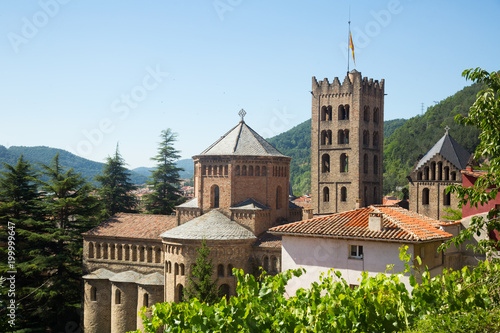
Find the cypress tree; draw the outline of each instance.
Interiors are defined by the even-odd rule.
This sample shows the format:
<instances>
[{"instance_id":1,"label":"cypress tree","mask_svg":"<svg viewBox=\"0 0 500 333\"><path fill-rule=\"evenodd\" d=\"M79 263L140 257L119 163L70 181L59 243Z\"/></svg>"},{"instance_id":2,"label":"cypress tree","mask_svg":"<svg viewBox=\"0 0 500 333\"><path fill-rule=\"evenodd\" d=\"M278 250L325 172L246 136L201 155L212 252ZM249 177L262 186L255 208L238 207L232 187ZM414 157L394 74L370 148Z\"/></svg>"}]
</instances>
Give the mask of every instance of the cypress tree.
<instances>
[{"instance_id":1,"label":"cypress tree","mask_svg":"<svg viewBox=\"0 0 500 333\"><path fill-rule=\"evenodd\" d=\"M131 213L136 212L137 200L133 194L129 193L137 188L130 180L130 173L125 166L125 162L119 152L118 145L117 145L115 153L113 157L108 157L105 165L103 169L103 174L95 177L96 181L100 183L100 187L98 191L99 196L104 204L107 215L113 215L118 212L122 212Z\"/></svg>"},{"instance_id":2,"label":"cypress tree","mask_svg":"<svg viewBox=\"0 0 500 333\"><path fill-rule=\"evenodd\" d=\"M204 302L208 304L213 304L219 301L220 299L217 286L218 278L213 282L212 277L214 271L214 267L211 259L209 259L210 249L207 247L205 239L203 238L201 246L197 251L198 254L196 259L196 263L190 274L188 285L185 291L185 299L188 300L196 297L200 302Z\"/></svg>"},{"instance_id":3,"label":"cypress tree","mask_svg":"<svg viewBox=\"0 0 500 333\"><path fill-rule=\"evenodd\" d=\"M176 167L175 162L180 158L179 151L174 148L174 143L176 140L176 134L169 129L162 131L161 136L162 141L160 142L157 155L150 159L157 162L156 168L152 171L151 180L147 183L153 187L153 192L145 196L145 207L148 212L154 214L171 214L174 210L176 205L180 204L182 200L179 189L180 179L179 172L184 169Z\"/></svg>"}]
</instances>

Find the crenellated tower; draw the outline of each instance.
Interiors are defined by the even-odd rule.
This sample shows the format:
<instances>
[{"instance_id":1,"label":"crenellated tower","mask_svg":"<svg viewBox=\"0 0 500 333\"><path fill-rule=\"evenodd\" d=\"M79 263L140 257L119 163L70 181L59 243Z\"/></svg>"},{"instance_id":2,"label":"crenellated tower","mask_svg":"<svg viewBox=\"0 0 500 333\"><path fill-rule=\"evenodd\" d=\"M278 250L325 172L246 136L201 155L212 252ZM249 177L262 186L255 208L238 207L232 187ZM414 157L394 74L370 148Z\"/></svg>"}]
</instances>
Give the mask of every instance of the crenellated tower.
<instances>
[{"instance_id":1,"label":"crenellated tower","mask_svg":"<svg viewBox=\"0 0 500 333\"><path fill-rule=\"evenodd\" d=\"M382 173L383 150L384 88L384 80L379 81L362 77L360 72L352 69L341 83L337 77L330 84L327 78L318 82L314 76L312 80L311 169L311 187L313 202L313 209L315 214L328 214L350 210L372 204L382 203L383 171Z\"/></svg>"}]
</instances>

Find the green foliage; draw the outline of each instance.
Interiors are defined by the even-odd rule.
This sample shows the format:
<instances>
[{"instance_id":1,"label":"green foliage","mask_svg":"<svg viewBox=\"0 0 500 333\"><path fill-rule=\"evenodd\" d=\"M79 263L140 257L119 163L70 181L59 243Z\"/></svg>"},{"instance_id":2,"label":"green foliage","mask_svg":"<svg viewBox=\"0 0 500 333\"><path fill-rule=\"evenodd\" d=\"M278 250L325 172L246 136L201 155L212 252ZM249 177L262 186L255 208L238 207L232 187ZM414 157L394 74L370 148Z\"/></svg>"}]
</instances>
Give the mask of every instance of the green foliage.
<instances>
[{"instance_id":1,"label":"green foliage","mask_svg":"<svg viewBox=\"0 0 500 333\"><path fill-rule=\"evenodd\" d=\"M66 169L60 163L58 153L49 165L41 165L42 175L38 175L31 170L31 166L21 158L15 167L7 165L0 181L0 205L2 228L2 240L6 239L6 230L15 231L15 268L18 272L16 276L16 299L20 306L16 316L18 328L23 328L25 332L47 331L49 328L56 331L63 330L68 321L79 321L78 309L81 303L81 291L80 284L82 272L82 250L83 242L81 234L97 224L97 218L100 208L99 202L89 194L93 189L81 176L72 169ZM11 270L6 261L7 248L1 248L0 275L6 277L6 271ZM17 200L25 203L20 211ZM5 309L0 309L0 315L4 315ZM8 228L15 223L15 229Z\"/></svg>"},{"instance_id":2,"label":"green foliage","mask_svg":"<svg viewBox=\"0 0 500 333\"><path fill-rule=\"evenodd\" d=\"M442 218L451 221L457 221L462 219L462 211L458 209L448 208L444 209L444 210L447 214L448 215L443 215Z\"/></svg>"},{"instance_id":3,"label":"green foliage","mask_svg":"<svg viewBox=\"0 0 500 333\"><path fill-rule=\"evenodd\" d=\"M98 194L105 206L107 215L113 215L118 212L123 212L130 213L134 212L138 202L134 195L129 193L137 188L130 180L130 172L124 167L125 162L118 150L118 145L117 145L114 157L108 157L105 165L103 169L103 174L95 177L96 181L101 184L98 190Z\"/></svg>"},{"instance_id":4,"label":"green foliage","mask_svg":"<svg viewBox=\"0 0 500 333\"><path fill-rule=\"evenodd\" d=\"M393 274L378 274L370 277L367 272L363 273L358 287L351 289L340 273L332 270L326 275L321 276L320 281L312 283L310 289L299 289L294 296L287 297L285 291L288 281L303 274L303 269L290 270L274 276L265 275L257 279L252 275L244 274L242 270L234 269L233 273L238 280L237 295L227 300L223 298L217 303L210 305L193 298L190 302L157 304L152 307L152 316L150 320L143 316L146 332L156 332L164 326L163 332L400 332L412 327L426 324L427 319L452 317L459 313L474 316L478 309L490 310L499 309L498 279L500 275L500 265L482 261L478 267L472 270L465 268L459 271L448 271L431 279L427 270L421 274L421 282L417 284L417 277L410 275L409 279L413 289L411 293L402 282L403 276L409 274L409 265L404 272ZM401 257L407 261L412 257L402 252Z\"/></svg>"},{"instance_id":5,"label":"green foliage","mask_svg":"<svg viewBox=\"0 0 500 333\"><path fill-rule=\"evenodd\" d=\"M147 183L153 186L154 192L145 196L145 207L148 212L154 214L171 214L174 210L176 205L181 204L181 196L179 192L179 186L180 178L179 173L182 169L177 167L175 162L180 158L179 151L174 148L174 144L177 135L170 130L172 129L162 130L161 137L162 141L159 143L158 154L150 160L156 161L157 165L151 175L151 180Z\"/></svg>"},{"instance_id":6,"label":"green foliage","mask_svg":"<svg viewBox=\"0 0 500 333\"><path fill-rule=\"evenodd\" d=\"M187 287L185 290L185 297L186 301L196 299L199 301L210 305L216 303L220 298L218 293L217 284L217 280L213 281L212 278L214 271L212 260L208 258L211 250L207 247L205 239L203 239L201 246L197 251L198 254L196 259L196 263L191 273Z\"/></svg>"},{"instance_id":7,"label":"green foliage","mask_svg":"<svg viewBox=\"0 0 500 333\"><path fill-rule=\"evenodd\" d=\"M414 117L406 121L401 127L397 128L391 136L384 139L384 159L383 163L384 173L384 194L390 193L400 186L404 186L408 184L407 178L415 164L444 134L444 126L450 126L450 135L468 151L472 152L479 143L478 135L479 131L474 128L464 128L453 121L454 117L458 115L465 115L470 107L474 102L476 94L482 87L478 84L474 84L428 108L424 115Z\"/></svg>"},{"instance_id":8,"label":"green foliage","mask_svg":"<svg viewBox=\"0 0 500 333\"><path fill-rule=\"evenodd\" d=\"M407 120L405 119L395 119L391 120L388 120L384 121L384 139L388 138L389 137L399 128L404 125Z\"/></svg>"},{"instance_id":9,"label":"green foliage","mask_svg":"<svg viewBox=\"0 0 500 333\"><path fill-rule=\"evenodd\" d=\"M500 182L500 78L499 72L488 72L479 68L465 70L462 75L468 79L480 84L483 89L477 93L476 99L467 115L458 115L454 118L459 124L479 129L480 142L475 151L475 159L479 161L482 156L488 159L483 165L487 172L478 177L473 187L463 187L459 185L450 186L446 191L455 193L459 199L459 207L469 203L472 207L477 207L495 199L498 193ZM494 208L488 212L486 218L477 216L473 218L469 228L462 230L458 236L449 241L447 245L452 242L459 244L475 235L479 235L484 231L489 232L500 229L499 209ZM500 242L484 239L479 241L475 249L480 252L490 254L496 252Z\"/></svg>"}]
</instances>

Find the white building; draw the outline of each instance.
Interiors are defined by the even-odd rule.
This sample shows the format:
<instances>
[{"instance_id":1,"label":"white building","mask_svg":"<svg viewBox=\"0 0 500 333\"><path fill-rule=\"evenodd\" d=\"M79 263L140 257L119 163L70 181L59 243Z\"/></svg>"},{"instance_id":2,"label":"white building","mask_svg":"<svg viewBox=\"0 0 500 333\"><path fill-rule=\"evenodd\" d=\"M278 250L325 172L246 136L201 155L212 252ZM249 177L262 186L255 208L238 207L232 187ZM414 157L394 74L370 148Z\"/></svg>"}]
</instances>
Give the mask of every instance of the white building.
<instances>
[{"instance_id":1,"label":"white building","mask_svg":"<svg viewBox=\"0 0 500 333\"><path fill-rule=\"evenodd\" d=\"M287 293L293 296L298 288L309 288L312 282L319 281L320 274L333 268L342 273L342 277L353 287L358 285L363 270L372 275L386 271L388 265L394 265L393 272L402 272L405 264L399 260L399 249L403 244L408 246L407 253L414 257L418 255L422 260L421 268L428 267L432 277L442 272L444 260L443 254L437 252L437 248L452 235L440 229L440 222L397 206L374 205L346 212L323 216L271 228L270 233L282 236L282 271L303 267L307 273L288 282ZM409 287L409 277L404 275L403 282ZM418 263L414 261L409 263L418 267Z\"/></svg>"}]
</instances>

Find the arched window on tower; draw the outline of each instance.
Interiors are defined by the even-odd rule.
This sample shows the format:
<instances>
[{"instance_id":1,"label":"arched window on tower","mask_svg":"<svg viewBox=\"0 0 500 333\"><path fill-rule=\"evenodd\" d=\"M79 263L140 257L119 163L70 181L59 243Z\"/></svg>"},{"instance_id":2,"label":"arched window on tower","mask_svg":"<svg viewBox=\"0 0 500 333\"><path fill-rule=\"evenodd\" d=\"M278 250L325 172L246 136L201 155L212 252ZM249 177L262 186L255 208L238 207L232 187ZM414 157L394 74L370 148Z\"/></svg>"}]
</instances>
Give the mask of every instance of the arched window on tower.
<instances>
[{"instance_id":1,"label":"arched window on tower","mask_svg":"<svg viewBox=\"0 0 500 333\"><path fill-rule=\"evenodd\" d=\"M324 187L323 190L323 201L325 202L329 202L329 189L328 187Z\"/></svg>"},{"instance_id":2,"label":"arched window on tower","mask_svg":"<svg viewBox=\"0 0 500 333\"><path fill-rule=\"evenodd\" d=\"M88 249L89 254L89 258L94 258L94 246L92 242L89 242L88 245L89 251Z\"/></svg>"},{"instance_id":3,"label":"arched window on tower","mask_svg":"<svg viewBox=\"0 0 500 333\"><path fill-rule=\"evenodd\" d=\"M446 166L444 168L444 180L447 181L449 180L449 168L450 167Z\"/></svg>"},{"instance_id":4,"label":"arched window on tower","mask_svg":"<svg viewBox=\"0 0 500 333\"><path fill-rule=\"evenodd\" d=\"M116 289L115 294L115 304L121 304L121 291L118 289Z\"/></svg>"},{"instance_id":5,"label":"arched window on tower","mask_svg":"<svg viewBox=\"0 0 500 333\"><path fill-rule=\"evenodd\" d=\"M323 156L322 154L322 173L329 173L330 171L330 156L328 154L324 154Z\"/></svg>"},{"instance_id":6,"label":"arched window on tower","mask_svg":"<svg viewBox=\"0 0 500 333\"><path fill-rule=\"evenodd\" d=\"M436 171L436 164L435 162L431 162L430 175L431 180L435 180L436 178L435 179Z\"/></svg>"},{"instance_id":7,"label":"arched window on tower","mask_svg":"<svg viewBox=\"0 0 500 333\"><path fill-rule=\"evenodd\" d=\"M224 277L224 265L220 264L219 264L217 269L218 275L218 277Z\"/></svg>"},{"instance_id":8,"label":"arched window on tower","mask_svg":"<svg viewBox=\"0 0 500 333\"><path fill-rule=\"evenodd\" d=\"M347 154L343 153L340 157L340 172L348 172L348 158Z\"/></svg>"},{"instance_id":9,"label":"arched window on tower","mask_svg":"<svg viewBox=\"0 0 500 333\"><path fill-rule=\"evenodd\" d=\"M322 106L321 109L321 121L326 121L326 117L327 117L326 113L327 111L326 106Z\"/></svg>"},{"instance_id":10,"label":"arched window on tower","mask_svg":"<svg viewBox=\"0 0 500 333\"><path fill-rule=\"evenodd\" d=\"M213 185L212 187L212 191L211 195L212 199L212 208L219 208L220 195L219 192L219 186L217 185Z\"/></svg>"},{"instance_id":11,"label":"arched window on tower","mask_svg":"<svg viewBox=\"0 0 500 333\"><path fill-rule=\"evenodd\" d=\"M339 105L338 110L338 120L348 120L349 118L349 105Z\"/></svg>"},{"instance_id":12,"label":"arched window on tower","mask_svg":"<svg viewBox=\"0 0 500 333\"><path fill-rule=\"evenodd\" d=\"M427 165L424 169L424 180L429 180L429 168Z\"/></svg>"},{"instance_id":13,"label":"arched window on tower","mask_svg":"<svg viewBox=\"0 0 500 333\"><path fill-rule=\"evenodd\" d=\"M452 181L456 181L456 172L451 172L451 179Z\"/></svg>"},{"instance_id":14,"label":"arched window on tower","mask_svg":"<svg viewBox=\"0 0 500 333\"><path fill-rule=\"evenodd\" d=\"M364 154L363 161L363 173L366 174L368 173L368 155L366 154Z\"/></svg>"},{"instance_id":15,"label":"arched window on tower","mask_svg":"<svg viewBox=\"0 0 500 333\"><path fill-rule=\"evenodd\" d=\"M229 301L230 295L230 286L227 284L223 284L221 285L220 286L218 292L219 293L219 297L225 297L226 301Z\"/></svg>"},{"instance_id":16,"label":"arched window on tower","mask_svg":"<svg viewBox=\"0 0 500 333\"><path fill-rule=\"evenodd\" d=\"M344 119L347 120L349 119L349 114L350 108L348 104L347 103L344 107L345 112Z\"/></svg>"},{"instance_id":17,"label":"arched window on tower","mask_svg":"<svg viewBox=\"0 0 500 333\"><path fill-rule=\"evenodd\" d=\"M441 161L437 163L437 175L436 179L440 181L442 180L442 163Z\"/></svg>"},{"instance_id":18,"label":"arched window on tower","mask_svg":"<svg viewBox=\"0 0 500 333\"><path fill-rule=\"evenodd\" d=\"M255 176L260 176L260 166L256 166L255 169Z\"/></svg>"},{"instance_id":19,"label":"arched window on tower","mask_svg":"<svg viewBox=\"0 0 500 333\"><path fill-rule=\"evenodd\" d=\"M378 147L379 143L379 136L377 131L376 130L373 134L373 147Z\"/></svg>"},{"instance_id":20,"label":"arched window on tower","mask_svg":"<svg viewBox=\"0 0 500 333\"><path fill-rule=\"evenodd\" d=\"M364 130L366 131L363 131L363 145L368 146L369 144L369 134L368 130Z\"/></svg>"},{"instance_id":21,"label":"arched window on tower","mask_svg":"<svg viewBox=\"0 0 500 333\"><path fill-rule=\"evenodd\" d=\"M324 129L321 133L321 145L326 145L327 139L327 131L325 130Z\"/></svg>"},{"instance_id":22,"label":"arched window on tower","mask_svg":"<svg viewBox=\"0 0 500 333\"><path fill-rule=\"evenodd\" d=\"M364 109L364 121L369 122L370 118L369 111L370 113L369 106L365 106Z\"/></svg>"},{"instance_id":23,"label":"arched window on tower","mask_svg":"<svg viewBox=\"0 0 500 333\"><path fill-rule=\"evenodd\" d=\"M242 176L247 176L247 167L248 166L244 165L242 167L242 173L241 171Z\"/></svg>"},{"instance_id":24,"label":"arched window on tower","mask_svg":"<svg viewBox=\"0 0 500 333\"><path fill-rule=\"evenodd\" d=\"M378 163L379 165L378 157L376 154L373 159L373 172L376 176L378 173L379 168Z\"/></svg>"},{"instance_id":25,"label":"arched window on tower","mask_svg":"<svg viewBox=\"0 0 500 333\"><path fill-rule=\"evenodd\" d=\"M349 144L349 130L347 129L345 130L344 131L344 142L345 144Z\"/></svg>"},{"instance_id":26,"label":"arched window on tower","mask_svg":"<svg viewBox=\"0 0 500 333\"><path fill-rule=\"evenodd\" d=\"M182 284L178 284L178 285L176 289L175 301L178 302L182 302L184 299L184 292L183 290L184 288Z\"/></svg>"},{"instance_id":27,"label":"arched window on tower","mask_svg":"<svg viewBox=\"0 0 500 333\"><path fill-rule=\"evenodd\" d=\"M347 201L347 191L346 187L341 187L341 191L340 191L341 196L340 201L344 202Z\"/></svg>"},{"instance_id":28,"label":"arched window on tower","mask_svg":"<svg viewBox=\"0 0 500 333\"><path fill-rule=\"evenodd\" d=\"M429 198L430 192L429 188L424 188L422 192L422 204L424 205L428 205L429 203Z\"/></svg>"},{"instance_id":29,"label":"arched window on tower","mask_svg":"<svg viewBox=\"0 0 500 333\"><path fill-rule=\"evenodd\" d=\"M343 130L338 130L338 144L343 144L345 143L344 132Z\"/></svg>"},{"instance_id":30,"label":"arched window on tower","mask_svg":"<svg viewBox=\"0 0 500 333\"><path fill-rule=\"evenodd\" d=\"M282 190L281 186L277 186L276 193L276 209L281 209L282 207L282 200L283 196L282 194Z\"/></svg>"},{"instance_id":31,"label":"arched window on tower","mask_svg":"<svg viewBox=\"0 0 500 333\"><path fill-rule=\"evenodd\" d=\"M327 121L331 121L332 119L332 107L330 104L327 108Z\"/></svg>"},{"instance_id":32,"label":"arched window on tower","mask_svg":"<svg viewBox=\"0 0 500 333\"><path fill-rule=\"evenodd\" d=\"M248 171L248 176L253 176L254 172L254 170L253 166L249 166Z\"/></svg>"},{"instance_id":33,"label":"arched window on tower","mask_svg":"<svg viewBox=\"0 0 500 333\"><path fill-rule=\"evenodd\" d=\"M379 108L374 108L373 117L373 121L374 123L378 123L379 121Z\"/></svg>"},{"instance_id":34,"label":"arched window on tower","mask_svg":"<svg viewBox=\"0 0 500 333\"><path fill-rule=\"evenodd\" d=\"M450 193L446 193L446 189L444 190L443 191L443 205L448 206L451 204L451 191Z\"/></svg>"}]
</instances>

